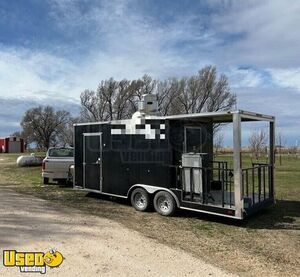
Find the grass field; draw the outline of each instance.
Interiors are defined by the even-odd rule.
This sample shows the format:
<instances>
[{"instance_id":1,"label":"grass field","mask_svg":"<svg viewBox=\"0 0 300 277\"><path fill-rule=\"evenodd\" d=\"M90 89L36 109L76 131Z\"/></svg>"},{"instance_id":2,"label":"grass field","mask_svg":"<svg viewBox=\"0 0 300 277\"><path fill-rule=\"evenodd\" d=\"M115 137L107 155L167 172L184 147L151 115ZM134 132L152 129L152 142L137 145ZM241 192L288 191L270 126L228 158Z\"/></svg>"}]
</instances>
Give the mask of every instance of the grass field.
<instances>
[{"instance_id":1,"label":"grass field","mask_svg":"<svg viewBox=\"0 0 300 277\"><path fill-rule=\"evenodd\" d=\"M69 187L61 187L55 184L47 185L42 184L41 167L18 168L15 163L17 155L9 154L0 154L0 186L9 187L22 193L30 194L53 201L61 205L66 205L82 210L87 213L111 219L140 232L146 236L176 248L183 249L204 260L238 274L245 276L263 275L268 276L300 276L300 159L289 157L283 157L283 166L276 165L275 177L276 205L267 209L243 222L237 222L195 213L190 213L179 211L175 217L163 217L153 212L145 213L138 213L124 201L118 200L113 201L109 198L74 190ZM245 164L250 162L249 158L244 156ZM220 159L229 159L228 155Z\"/></svg>"}]
</instances>

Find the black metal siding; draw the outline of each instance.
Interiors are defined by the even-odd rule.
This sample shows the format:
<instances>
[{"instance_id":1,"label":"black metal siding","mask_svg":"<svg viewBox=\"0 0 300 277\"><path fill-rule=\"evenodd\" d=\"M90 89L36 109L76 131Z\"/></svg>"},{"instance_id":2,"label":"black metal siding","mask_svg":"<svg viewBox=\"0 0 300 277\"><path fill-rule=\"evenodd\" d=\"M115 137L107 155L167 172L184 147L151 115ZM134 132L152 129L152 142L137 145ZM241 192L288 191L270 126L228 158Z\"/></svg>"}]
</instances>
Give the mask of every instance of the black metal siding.
<instances>
[{"instance_id":1,"label":"black metal siding","mask_svg":"<svg viewBox=\"0 0 300 277\"><path fill-rule=\"evenodd\" d=\"M125 196L132 185L137 184L143 184L169 188L175 188L178 183L175 167L180 165L181 157L183 152L184 132L184 127L186 124L193 125L197 125L193 122L188 122L180 120L176 121L160 120L147 120L147 124L156 125L164 123L166 129L162 131L165 133L165 139L160 139L158 134L155 139L145 139L145 135L111 135L111 129L112 125L109 123L104 124L82 125L75 126L75 170L76 186L83 187L83 146L82 142L84 133L102 132L102 184L103 192ZM203 129L203 140L204 144L203 148L212 158L212 124L206 123L202 125ZM96 154L94 159L97 159Z\"/></svg>"}]
</instances>

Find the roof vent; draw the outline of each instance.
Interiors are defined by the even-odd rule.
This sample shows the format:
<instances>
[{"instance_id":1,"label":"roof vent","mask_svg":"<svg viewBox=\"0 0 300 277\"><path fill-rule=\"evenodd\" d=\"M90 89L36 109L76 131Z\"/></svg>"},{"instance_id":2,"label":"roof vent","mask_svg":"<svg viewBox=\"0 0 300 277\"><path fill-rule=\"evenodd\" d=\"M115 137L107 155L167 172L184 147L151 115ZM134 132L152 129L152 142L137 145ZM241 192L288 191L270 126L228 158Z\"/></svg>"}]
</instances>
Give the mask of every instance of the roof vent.
<instances>
[{"instance_id":1,"label":"roof vent","mask_svg":"<svg viewBox=\"0 0 300 277\"><path fill-rule=\"evenodd\" d=\"M157 96L153 94L143 94L142 97L141 101L139 101L138 109L139 111L144 113L147 115L153 115L157 114L158 110L158 107Z\"/></svg>"}]
</instances>

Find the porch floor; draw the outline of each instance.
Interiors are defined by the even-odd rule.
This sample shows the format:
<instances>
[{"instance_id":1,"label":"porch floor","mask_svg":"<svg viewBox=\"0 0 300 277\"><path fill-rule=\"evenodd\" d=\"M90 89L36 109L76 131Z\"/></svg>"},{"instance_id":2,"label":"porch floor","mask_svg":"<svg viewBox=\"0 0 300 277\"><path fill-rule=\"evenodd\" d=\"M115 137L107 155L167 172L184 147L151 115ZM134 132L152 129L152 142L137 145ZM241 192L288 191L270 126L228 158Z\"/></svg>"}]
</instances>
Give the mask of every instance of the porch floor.
<instances>
[{"instance_id":1,"label":"porch floor","mask_svg":"<svg viewBox=\"0 0 300 277\"><path fill-rule=\"evenodd\" d=\"M206 205L219 207L223 207L222 204L222 191L218 190L213 190L208 193L207 201L208 202L203 204L202 196L198 194L194 194L193 196L193 200L191 200L191 197L189 193L185 196L183 201L191 202ZM235 205L234 206L235 201L234 192L232 192L224 191L224 208L229 208L234 209ZM244 207L246 208L250 207L253 202L256 204L259 203L259 194L255 193L254 196L254 202L253 199L253 194L249 194L249 196L244 196ZM269 198L266 197L264 200L264 195L262 193L260 197L260 202L261 202Z\"/></svg>"}]
</instances>

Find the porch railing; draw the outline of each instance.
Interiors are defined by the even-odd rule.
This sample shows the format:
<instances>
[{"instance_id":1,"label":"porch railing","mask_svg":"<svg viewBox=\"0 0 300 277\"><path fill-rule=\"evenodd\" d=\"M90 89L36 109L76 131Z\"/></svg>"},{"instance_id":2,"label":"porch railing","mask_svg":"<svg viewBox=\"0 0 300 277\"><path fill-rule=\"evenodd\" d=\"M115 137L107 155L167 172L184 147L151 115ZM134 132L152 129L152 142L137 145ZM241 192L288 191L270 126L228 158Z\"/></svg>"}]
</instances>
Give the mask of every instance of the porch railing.
<instances>
[{"instance_id":1,"label":"porch railing","mask_svg":"<svg viewBox=\"0 0 300 277\"><path fill-rule=\"evenodd\" d=\"M210 167L182 167L183 170L188 169L190 177L191 183L189 187L189 192L185 194L189 200L194 202L198 202L202 204L215 204L230 207L234 206L234 199L233 170L228 168L227 162L216 162L214 161ZM200 198L195 191L194 187L193 172L195 170L200 170L201 174L198 175L202 178L203 189L202 194ZM185 187L183 175L181 173L181 177L183 181L183 188Z\"/></svg>"},{"instance_id":2,"label":"porch railing","mask_svg":"<svg viewBox=\"0 0 300 277\"><path fill-rule=\"evenodd\" d=\"M189 191L185 194L189 201L197 202L203 204L213 204L220 205L223 207L234 207L235 203L234 198L234 175L233 169L228 168L228 163L221 161L213 161L209 167L184 167L181 169L188 169L190 173L190 177L191 183L189 187ZM242 169L242 184L241 184L244 201L244 207L249 208L266 200L272 197L272 187L270 175L273 169L272 165L259 163L253 163L251 167ZM194 187L193 172L195 170L200 170L202 174L198 175L202 177L203 190L202 195L197 194ZM183 187L185 187L183 175L181 174L181 179L183 182Z\"/></svg>"},{"instance_id":3,"label":"porch railing","mask_svg":"<svg viewBox=\"0 0 300 277\"><path fill-rule=\"evenodd\" d=\"M272 165L260 163L253 163L252 166L253 167L242 169L242 185L244 200L244 204L245 208L247 208L263 202L263 201L272 197L272 187L270 175L272 171L273 167Z\"/></svg>"}]
</instances>

